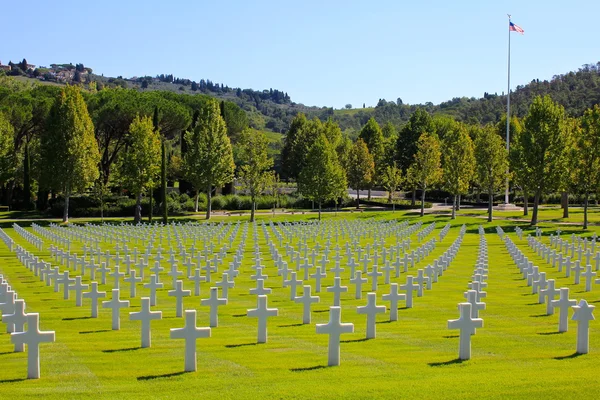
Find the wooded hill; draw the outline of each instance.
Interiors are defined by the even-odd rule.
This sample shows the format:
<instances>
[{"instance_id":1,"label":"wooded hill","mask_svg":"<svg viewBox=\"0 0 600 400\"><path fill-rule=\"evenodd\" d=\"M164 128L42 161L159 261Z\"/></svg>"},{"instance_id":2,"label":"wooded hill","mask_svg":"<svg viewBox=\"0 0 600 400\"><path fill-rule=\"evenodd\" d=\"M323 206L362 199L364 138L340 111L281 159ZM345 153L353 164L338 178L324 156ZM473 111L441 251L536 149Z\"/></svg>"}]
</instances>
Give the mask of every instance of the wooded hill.
<instances>
[{"instance_id":1,"label":"wooded hill","mask_svg":"<svg viewBox=\"0 0 600 400\"><path fill-rule=\"evenodd\" d=\"M301 112L306 114L308 118L317 117L324 120L332 117L350 137L354 137L370 117L374 117L381 125L390 121L397 129L402 127L417 108L423 108L433 115L442 114L451 116L458 121L483 124L498 122L506 110L506 96L485 92L481 98L458 97L436 105L429 102L424 104L404 104L400 98L395 101L380 99L376 107L366 108L335 110L331 107L315 107L293 102L287 92L276 89L271 89L259 91L250 89L232 88L226 85L202 79L198 82L163 74L154 77L114 78L93 74L91 68L84 68L82 64L52 64L68 68L71 65L74 71L70 81L81 80L85 83L95 81L98 85L119 86L138 89L142 91L163 90L179 93L196 94L201 93L224 100L234 102L247 113L250 126L256 129L282 133L286 133L294 116ZM538 95L549 95L564 107L569 116L579 116L588 108L600 102L600 63L583 65L579 70L555 76L550 80L533 79L529 84L517 86L511 96L512 112L517 116L521 117L525 115L534 97ZM37 73L33 70L19 73L30 77L51 82L52 78L47 73L47 69L42 69ZM77 74L77 66L81 66L82 74ZM60 83L69 82L68 75Z\"/></svg>"}]
</instances>

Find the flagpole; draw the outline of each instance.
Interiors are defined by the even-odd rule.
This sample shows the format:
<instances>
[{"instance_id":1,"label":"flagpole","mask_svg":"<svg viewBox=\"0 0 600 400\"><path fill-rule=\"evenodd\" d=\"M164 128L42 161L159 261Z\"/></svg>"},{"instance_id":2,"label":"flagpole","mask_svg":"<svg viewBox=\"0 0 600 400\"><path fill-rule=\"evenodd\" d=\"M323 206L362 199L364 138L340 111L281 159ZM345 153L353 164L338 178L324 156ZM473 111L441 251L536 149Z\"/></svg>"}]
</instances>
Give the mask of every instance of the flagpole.
<instances>
[{"instance_id":1,"label":"flagpole","mask_svg":"<svg viewBox=\"0 0 600 400\"><path fill-rule=\"evenodd\" d=\"M506 143L507 155L510 150L510 53L511 55L510 46L510 21L512 15L508 14L509 21L508 38L508 80L507 103L506 126ZM506 184L505 193L505 204L508 205L509 203L509 167L507 166Z\"/></svg>"}]
</instances>

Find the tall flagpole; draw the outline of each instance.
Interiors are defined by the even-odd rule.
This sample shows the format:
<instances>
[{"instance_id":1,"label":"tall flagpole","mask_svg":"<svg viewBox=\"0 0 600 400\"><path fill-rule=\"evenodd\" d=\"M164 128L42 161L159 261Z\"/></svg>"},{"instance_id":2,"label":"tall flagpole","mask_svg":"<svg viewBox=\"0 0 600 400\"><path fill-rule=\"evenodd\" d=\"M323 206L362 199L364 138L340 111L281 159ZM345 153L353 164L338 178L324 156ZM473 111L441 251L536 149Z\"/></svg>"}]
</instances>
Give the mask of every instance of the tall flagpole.
<instances>
[{"instance_id":1,"label":"tall flagpole","mask_svg":"<svg viewBox=\"0 0 600 400\"><path fill-rule=\"evenodd\" d=\"M509 153L510 147L510 52L510 32L510 23L511 15L507 14L509 19L508 40L508 80L507 103L506 126L506 144L507 154ZM508 205L509 203L509 167L507 166L506 186L505 191L505 204Z\"/></svg>"}]
</instances>

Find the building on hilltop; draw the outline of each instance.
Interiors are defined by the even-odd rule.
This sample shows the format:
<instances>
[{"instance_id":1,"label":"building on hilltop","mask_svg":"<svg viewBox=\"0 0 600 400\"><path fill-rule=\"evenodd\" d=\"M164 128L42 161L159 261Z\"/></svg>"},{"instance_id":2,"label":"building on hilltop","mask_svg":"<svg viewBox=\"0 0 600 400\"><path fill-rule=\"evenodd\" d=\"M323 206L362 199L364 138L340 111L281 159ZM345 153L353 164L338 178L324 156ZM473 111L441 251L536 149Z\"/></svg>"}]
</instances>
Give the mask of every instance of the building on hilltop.
<instances>
[{"instance_id":1,"label":"building on hilltop","mask_svg":"<svg viewBox=\"0 0 600 400\"><path fill-rule=\"evenodd\" d=\"M11 69L13 68L9 65L2 65L1 60L0 63L0 70L9 71L13 70Z\"/></svg>"}]
</instances>

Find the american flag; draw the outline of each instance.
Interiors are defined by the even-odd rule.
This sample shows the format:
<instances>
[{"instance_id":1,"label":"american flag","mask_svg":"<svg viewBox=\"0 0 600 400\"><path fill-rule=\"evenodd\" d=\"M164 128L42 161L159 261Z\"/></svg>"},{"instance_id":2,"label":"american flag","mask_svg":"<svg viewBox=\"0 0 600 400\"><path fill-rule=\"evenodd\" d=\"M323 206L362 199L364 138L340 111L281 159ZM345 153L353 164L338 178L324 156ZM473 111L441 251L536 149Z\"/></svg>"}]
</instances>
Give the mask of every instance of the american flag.
<instances>
[{"instance_id":1,"label":"american flag","mask_svg":"<svg viewBox=\"0 0 600 400\"><path fill-rule=\"evenodd\" d=\"M524 30L522 28L515 24L509 21L509 31L513 31L517 32L521 34L524 34Z\"/></svg>"}]
</instances>

